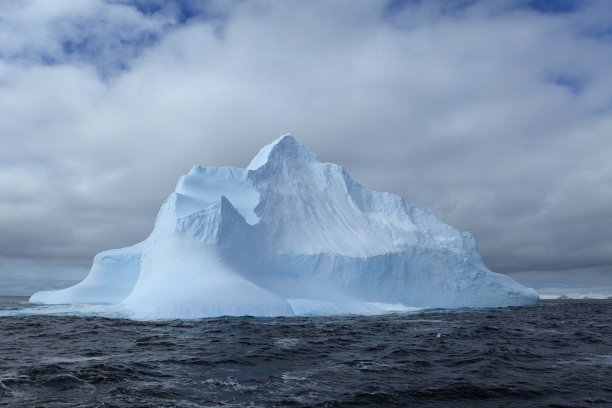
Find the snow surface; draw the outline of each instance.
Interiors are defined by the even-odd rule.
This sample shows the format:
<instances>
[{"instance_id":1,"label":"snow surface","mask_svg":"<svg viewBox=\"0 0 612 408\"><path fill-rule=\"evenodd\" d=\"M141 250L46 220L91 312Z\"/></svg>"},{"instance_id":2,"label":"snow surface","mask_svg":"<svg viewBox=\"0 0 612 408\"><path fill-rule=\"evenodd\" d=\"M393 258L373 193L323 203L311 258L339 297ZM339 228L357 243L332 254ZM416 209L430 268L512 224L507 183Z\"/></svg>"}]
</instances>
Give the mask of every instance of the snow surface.
<instances>
[{"instance_id":1,"label":"snow surface","mask_svg":"<svg viewBox=\"0 0 612 408\"><path fill-rule=\"evenodd\" d=\"M79 284L63 290L37 292L29 301L49 304L102 303L112 304L131 317L144 319L208 317L226 315L276 316L351 313L368 314L428 307L492 307L534 304L539 299L536 291L522 286L508 276L490 272L483 263L472 235L445 224L428 212L393 194L371 191L354 181L340 165L319 162L314 154L288 134L261 149L246 169L229 167L211 168L197 166L180 179L175 190L164 203L157 217L154 230L146 240L132 247L102 252L96 256L90 274Z\"/></svg>"}]
</instances>

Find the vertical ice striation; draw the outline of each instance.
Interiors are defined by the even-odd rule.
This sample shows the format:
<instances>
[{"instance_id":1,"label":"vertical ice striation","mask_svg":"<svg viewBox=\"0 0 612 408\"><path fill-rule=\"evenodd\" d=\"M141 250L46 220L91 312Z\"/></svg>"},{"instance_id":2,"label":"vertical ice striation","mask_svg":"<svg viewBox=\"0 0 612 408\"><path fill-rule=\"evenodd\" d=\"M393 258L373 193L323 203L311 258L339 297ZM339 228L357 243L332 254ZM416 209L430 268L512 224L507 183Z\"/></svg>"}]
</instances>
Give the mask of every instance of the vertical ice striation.
<instances>
[{"instance_id":1,"label":"vertical ice striation","mask_svg":"<svg viewBox=\"0 0 612 408\"><path fill-rule=\"evenodd\" d=\"M369 190L353 180L340 165L319 162L314 154L288 134L261 149L246 169L195 167L181 179L160 210L152 234L142 243L129 248L104 252L96 257L89 276L79 284L65 290L38 292L30 301L48 303L119 302L137 318L170 318L233 315L273 316L299 314L372 313L416 307L495 307L537 303L538 293L520 285L509 277L489 271L481 260L473 235L447 225L425 210L415 206L396 195Z\"/></svg>"}]
</instances>

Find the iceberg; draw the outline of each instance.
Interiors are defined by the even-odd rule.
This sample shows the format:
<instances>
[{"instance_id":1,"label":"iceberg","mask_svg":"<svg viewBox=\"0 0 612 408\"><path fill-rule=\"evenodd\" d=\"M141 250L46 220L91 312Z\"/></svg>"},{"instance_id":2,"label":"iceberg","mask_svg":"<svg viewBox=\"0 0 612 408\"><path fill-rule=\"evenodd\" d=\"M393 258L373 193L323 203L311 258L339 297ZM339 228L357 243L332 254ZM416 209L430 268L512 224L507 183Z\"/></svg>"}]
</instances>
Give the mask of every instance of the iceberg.
<instances>
[{"instance_id":1,"label":"iceberg","mask_svg":"<svg viewBox=\"0 0 612 408\"><path fill-rule=\"evenodd\" d=\"M528 305L538 302L538 292L521 285L508 276L492 272L484 265L472 234L449 226L427 211L394 194L372 191L353 180L341 166L322 162L290 135L285 135L261 149L246 168L196 166L181 178L159 211L152 233L142 242L130 247L102 252L95 257L89 275L79 284L62 290L37 292L30 298L31 302L50 304L103 303L119 306L132 317L142 319L196 318L227 315L278 316L354 313L367 314L430 308L494 307Z\"/></svg>"}]
</instances>

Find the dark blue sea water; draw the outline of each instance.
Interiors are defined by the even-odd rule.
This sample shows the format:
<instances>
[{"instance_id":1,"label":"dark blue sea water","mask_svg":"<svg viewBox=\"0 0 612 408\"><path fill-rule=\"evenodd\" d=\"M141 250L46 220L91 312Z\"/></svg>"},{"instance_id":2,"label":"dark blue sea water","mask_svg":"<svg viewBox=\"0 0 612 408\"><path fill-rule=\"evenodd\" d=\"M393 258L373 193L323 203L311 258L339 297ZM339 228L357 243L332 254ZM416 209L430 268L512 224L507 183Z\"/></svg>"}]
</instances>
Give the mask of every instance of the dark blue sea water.
<instances>
[{"instance_id":1,"label":"dark blue sea water","mask_svg":"<svg viewBox=\"0 0 612 408\"><path fill-rule=\"evenodd\" d=\"M213 406L372 407L612 407L612 301L586 301L545 301L534 307L456 311L433 310L413 313L370 316L275 318L220 318L183 321L145 322L97 317L45 316L0 316L0 405L11 407L205 407ZM0 299L0 313L9 315L27 306L22 299Z\"/></svg>"}]
</instances>

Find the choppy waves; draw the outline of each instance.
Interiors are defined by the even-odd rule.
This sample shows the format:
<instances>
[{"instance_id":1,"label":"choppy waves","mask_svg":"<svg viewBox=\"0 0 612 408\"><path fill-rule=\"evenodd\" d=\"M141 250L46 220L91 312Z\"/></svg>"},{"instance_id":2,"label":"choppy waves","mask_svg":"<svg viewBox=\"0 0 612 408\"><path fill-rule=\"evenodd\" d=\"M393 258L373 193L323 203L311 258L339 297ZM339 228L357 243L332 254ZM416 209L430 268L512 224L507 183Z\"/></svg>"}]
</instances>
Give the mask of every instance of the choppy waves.
<instances>
[{"instance_id":1,"label":"choppy waves","mask_svg":"<svg viewBox=\"0 0 612 408\"><path fill-rule=\"evenodd\" d=\"M571 407L612 406L612 301L551 302L532 307L481 310L429 311L373 316L266 318L220 318L185 321L142 322L117 318L33 315L0 317L0 406L91 407L137 406L186 407L231 406L343 406L492 407ZM0 312L11 309L13 314L27 305L15 300L0 303Z\"/></svg>"}]
</instances>

